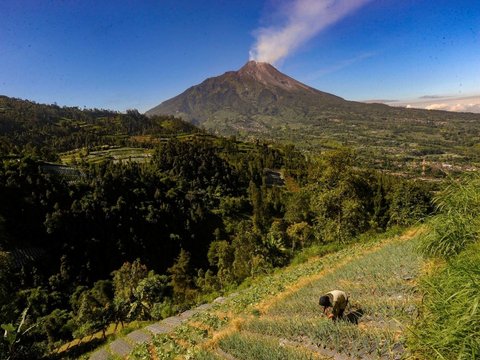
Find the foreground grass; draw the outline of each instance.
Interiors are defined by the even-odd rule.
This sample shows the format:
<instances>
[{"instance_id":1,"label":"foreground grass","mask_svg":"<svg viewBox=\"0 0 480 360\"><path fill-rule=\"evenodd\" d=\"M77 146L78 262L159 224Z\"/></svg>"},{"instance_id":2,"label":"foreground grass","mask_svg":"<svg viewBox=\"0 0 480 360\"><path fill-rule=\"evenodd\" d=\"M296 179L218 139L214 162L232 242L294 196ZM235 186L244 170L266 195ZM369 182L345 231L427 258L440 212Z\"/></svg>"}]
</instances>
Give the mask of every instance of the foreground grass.
<instances>
[{"instance_id":1,"label":"foreground grass","mask_svg":"<svg viewBox=\"0 0 480 360\"><path fill-rule=\"evenodd\" d=\"M480 175L472 174L455 181L451 181L434 199L438 213L427 222L428 230L422 237L420 251L433 259L430 271L421 281L421 290L425 295L421 315L410 333L409 346L417 359L480 359L480 256L480 217L478 211L480 204Z\"/></svg>"},{"instance_id":2,"label":"foreground grass","mask_svg":"<svg viewBox=\"0 0 480 360\"><path fill-rule=\"evenodd\" d=\"M362 255L312 281L284 298L266 305L262 310L264 314L257 319L248 322L243 326L244 330L299 342L322 349L328 349L355 357L371 356L385 358L393 358L402 352L404 340L403 333L405 326L410 323L413 316L416 312L416 305L419 300L414 281L418 273L421 262L415 251L414 241L393 241L377 249ZM318 306L318 296L334 288L344 289L349 293L351 304L347 317L348 321L331 322L322 315Z\"/></svg>"},{"instance_id":3,"label":"foreground grass","mask_svg":"<svg viewBox=\"0 0 480 360\"><path fill-rule=\"evenodd\" d=\"M420 286L425 294L423 312L418 322L411 332L409 346L418 359L480 359L480 243L475 243L450 262L444 265L442 269L424 278Z\"/></svg>"},{"instance_id":4,"label":"foreground grass","mask_svg":"<svg viewBox=\"0 0 480 360\"><path fill-rule=\"evenodd\" d=\"M220 347L233 356L238 359L255 360L279 360L283 359L300 360L304 360L320 358L319 355L299 346L295 346L286 342L279 342L277 338L264 336L257 334L251 334L243 332L237 332L220 340Z\"/></svg>"},{"instance_id":5,"label":"foreground grass","mask_svg":"<svg viewBox=\"0 0 480 360\"><path fill-rule=\"evenodd\" d=\"M196 315L187 323L176 329L173 333L156 336L152 343L138 346L131 355L130 359L146 359L150 358L169 359L181 358L208 359L231 357L237 359L326 359L340 353L351 357L396 358L404 353L404 330L416 313L419 296L416 290L416 280L422 261L415 251L416 243L414 231L404 235L365 244L358 244L321 258L316 258L253 281L250 285L222 304L216 304L213 309ZM351 305L347 312L349 321L332 322L325 317L318 306L318 296L334 288L342 288L350 294Z\"/></svg>"}]
</instances>

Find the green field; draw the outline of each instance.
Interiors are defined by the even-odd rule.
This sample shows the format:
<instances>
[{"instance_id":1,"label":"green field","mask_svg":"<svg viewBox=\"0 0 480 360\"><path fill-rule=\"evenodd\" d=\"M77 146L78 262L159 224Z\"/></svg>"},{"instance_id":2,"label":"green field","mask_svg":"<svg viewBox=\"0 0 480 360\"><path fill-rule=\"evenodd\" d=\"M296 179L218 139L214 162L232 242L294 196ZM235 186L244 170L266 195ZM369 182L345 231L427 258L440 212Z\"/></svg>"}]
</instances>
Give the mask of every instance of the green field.
<instances>
[{"instance_id":1,"label":"green field","mask_svg":"<svg viewBox=\"0 0 480 360\"><path fill-rule=\"evenodd\" d=\"M105 147L105 149L87 152L83 149L66 152L60 155L61 162L65 164L74 164L82 159L89 163L100 163L109 160L116 162L132 161L139 162L144 162L149 160L153 153L153 149L126 147Z\"/></svg>"}]
</instances>

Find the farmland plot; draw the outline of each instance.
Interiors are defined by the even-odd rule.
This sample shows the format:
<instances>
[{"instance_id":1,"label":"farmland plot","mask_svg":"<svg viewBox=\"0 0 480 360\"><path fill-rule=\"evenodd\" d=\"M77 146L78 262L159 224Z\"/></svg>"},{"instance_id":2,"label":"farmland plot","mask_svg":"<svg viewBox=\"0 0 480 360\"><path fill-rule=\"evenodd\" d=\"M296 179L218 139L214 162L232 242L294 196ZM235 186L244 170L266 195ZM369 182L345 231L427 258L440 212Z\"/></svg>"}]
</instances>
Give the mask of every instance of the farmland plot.
<instances>
[{"instance_id":1,"label":"farmland plot","mask_svg":"<svg viewBox=\"0 0 480 360\"><path fill-rule=\"evenodd\" d=\"M171 334L165 334L154 339L153 343L137 348L129 358L177 359L181 358L200 359L361 359L399 359L405 355L404 342L406 328L415 319L421 296L416 289L416 281L422 262L415 249L417 243L413 233L378 243L354 246L334 254L280 271L257 281L252 285L206 312L198 314ZM339 287L350 295L350 301L344 319L334 322L326 317L318 305L319 295Z\"/></svg>"},{"instance_id":2,"label":"farmland plot","mask_svg":"<svg viewBox=\"0 0 480 360\"><path fill-rule=\"evenodd\" d=\"M242 330L260 334L274 336L281 340L286 339L302 343L311 348L316 346L321 354L322 349L332 350L352 357L395 358L400 357L403 352L403 332L416 314L416 306L421 296L416 292L415 281L421 263L412 241L391 242L378 250L359 257L288 295L279 301L269 304L262 310L264 314L256 319L246 322ZM350 295L350 303L344 320L335 322L329 320L322 314L318 305L318 297L323 293L336 288L344 289Z\"/></svg>"}]
</instances>

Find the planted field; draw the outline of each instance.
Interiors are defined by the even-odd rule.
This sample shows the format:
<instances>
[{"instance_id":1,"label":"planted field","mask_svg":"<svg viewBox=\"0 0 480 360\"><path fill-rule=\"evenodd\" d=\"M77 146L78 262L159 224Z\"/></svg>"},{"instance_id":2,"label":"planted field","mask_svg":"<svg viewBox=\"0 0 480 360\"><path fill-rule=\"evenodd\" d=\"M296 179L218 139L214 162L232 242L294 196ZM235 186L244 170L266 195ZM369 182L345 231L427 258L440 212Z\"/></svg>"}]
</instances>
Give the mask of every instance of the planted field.
<instances>
[{"instance_id":1,"label":"planted field","mask_svg":"<svg viewBox=\"0 0 480 360\"><path fill-rule=\"evenodd\" d=\"M416 303L420 299L415 290L414 281L421 263L411 241L403 242L389 243L380 249L366 254L340 267L281 299L268 305L262 310L263 315L256 319L247 322L241 329L260 334L264 334L303 343L307 346L316 346L320 349L334 350L355 357L372 356L386 358L393 358L401 353L403 348L402 331L416 313ZM346 309L346 320L334 323L322 315L317 304L319 295L335 288L345 289L350 296L350 307Z\"/></svg>"},{"instance_id":2,"label":"planted field","mask_svg":"<svg viewBox=\"0 0 480 360\"><path fill-rule=\"evenodd\" d=\"M125 147L116 147L95 151L91 151L87 153L82 149L68 152L61 155L62 164L71 164L83 158L89 163L100 163L109 160L116 162L130 161L139 162L144 162L151 158L153 151L152 149Z\"/></svg>"},{"instance_id":3,"label":"planted field","mask_svg":"<svg viewBox=\"0 0 480 360\"><path fill-rule=\"evenodd\" d=\"M154 339L153 344L144 344L136 349L132 358L148 358L173 359L178 356L199 359L337 359L364 358L397 359L405 355L404 344L405 329L415 317L420 296L416 290L416 280L422 261L415 251L416 241L413 232L403 236L380 242L354 246L334 254L292 267L254 282L251 286L215 306L207 312L198 314L171 334L164 334ZM317 301L320 295L336 288L344 289L350 296L350 303L343 320L334 322L323 315Z\"/></svg>"}]
</instances>

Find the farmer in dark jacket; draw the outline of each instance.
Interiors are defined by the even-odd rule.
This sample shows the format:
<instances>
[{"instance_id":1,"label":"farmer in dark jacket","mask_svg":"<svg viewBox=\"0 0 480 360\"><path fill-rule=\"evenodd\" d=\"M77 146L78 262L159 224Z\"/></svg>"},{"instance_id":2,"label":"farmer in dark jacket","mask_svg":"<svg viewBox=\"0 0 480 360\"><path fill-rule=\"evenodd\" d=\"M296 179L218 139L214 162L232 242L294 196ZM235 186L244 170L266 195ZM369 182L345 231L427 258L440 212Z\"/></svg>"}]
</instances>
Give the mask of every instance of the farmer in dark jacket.
<instances>
[{"instance_id":1,"label":"farmer in dark jacket","mask_svg":"<svg viewBox=\"0 0 480 360\"><path fill-rule=\"evenodd\" d=\"M332 313L328 316L334 320L338 318L343 316L345 310L348 303L348 298L347 294L343 291L339 290L334 290L320 297L319 301L319 305L324 307L323 312L325 315L328 308L331 307L333 308Z\"/></svg>"}]
</instances>

